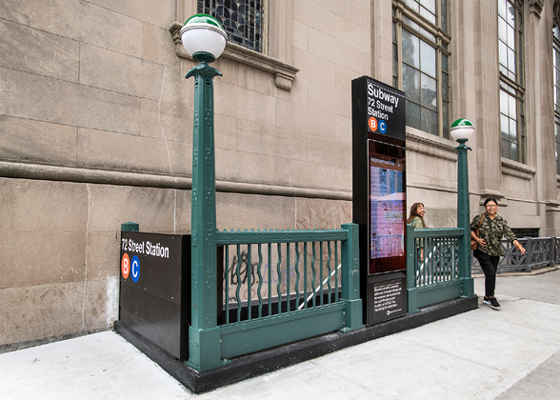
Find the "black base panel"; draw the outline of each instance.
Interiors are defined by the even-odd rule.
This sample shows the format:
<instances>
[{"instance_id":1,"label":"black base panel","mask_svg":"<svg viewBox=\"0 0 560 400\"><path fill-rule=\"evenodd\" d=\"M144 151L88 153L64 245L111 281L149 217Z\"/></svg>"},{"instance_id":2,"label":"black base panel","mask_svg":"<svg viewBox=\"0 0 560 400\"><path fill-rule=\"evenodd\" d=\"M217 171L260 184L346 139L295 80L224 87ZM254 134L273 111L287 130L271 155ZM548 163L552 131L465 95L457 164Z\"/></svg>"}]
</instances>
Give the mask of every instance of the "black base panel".
<instances>
[{"instance_id":1,"label":"black base panel","mask_svg":"<svg viewBox=\"0 0 560 400\"><path fill-rule=\"evenodd\" d=\"M202 393L309 360L349 347L388 335L417 327L464 312L478 308L478 297L474 297L465 299L456 299L423 308L417 313L345 333L335 332L233 359L230 364L205 372L199 372L173 357L156 345L119 321L115 321L114 328L117 332L161 367L186 387L195 393Z\"/></svg>"}]
</instances>

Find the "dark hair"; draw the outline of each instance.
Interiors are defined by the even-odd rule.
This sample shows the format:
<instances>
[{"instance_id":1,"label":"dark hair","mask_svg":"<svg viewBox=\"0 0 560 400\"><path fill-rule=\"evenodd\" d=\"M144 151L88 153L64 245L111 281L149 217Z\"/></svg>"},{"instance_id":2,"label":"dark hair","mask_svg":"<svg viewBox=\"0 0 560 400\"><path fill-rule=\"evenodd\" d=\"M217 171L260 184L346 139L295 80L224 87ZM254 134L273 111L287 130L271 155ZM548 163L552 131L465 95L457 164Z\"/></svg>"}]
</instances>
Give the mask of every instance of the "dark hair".
<instances>
[{"instance_id":1,"label":"dark hair","mask_svg":"<svg viewBox=\"0 0 560 400\"><path fill-rule=\"evenodd\" d=\"M498 201L496 199L492 198L487 198L484 203L484 206L486 206L488 202L492 201L497 205L498 205Z\"/></svg>"},{"instance_id":2,"label":"dark hair","mask_svg":"<svg viewBox=\"0 0 560 400\"><path fill-rule=\"evenodd\" d=\"M409 224L413 221L415 217L419 217L421 220L424 228L426 228L426 224L423 218L423 217L418 214L418 207L420 206L424 207L424 203L415 203L411 206L410 213L410 214L407 220L407 224Z\"/></svg>"}]
</instances>

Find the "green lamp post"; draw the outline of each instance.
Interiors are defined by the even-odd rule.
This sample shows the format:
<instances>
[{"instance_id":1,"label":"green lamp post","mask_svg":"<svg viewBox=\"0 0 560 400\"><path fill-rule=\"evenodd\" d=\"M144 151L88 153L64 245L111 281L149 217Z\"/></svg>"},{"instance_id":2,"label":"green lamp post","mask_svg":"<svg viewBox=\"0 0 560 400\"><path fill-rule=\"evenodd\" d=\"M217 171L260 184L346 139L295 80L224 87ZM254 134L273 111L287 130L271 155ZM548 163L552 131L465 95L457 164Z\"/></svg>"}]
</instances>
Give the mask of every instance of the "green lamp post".
<instances>
[{"instance_id":1,"label":"green lamp post","mask_svg":"<svg viewBox=\"0 0 560 400\"><path fill-rule=\"evenodd\" d=\"M208 65L221 55L226 46L227 36L219 22L209 15L197 14L188 19L180 32L184 48L199 64L191 69L185 77L195 77L193 132L192 178L191 229L192 238L191 253L191 311L192 319L189 331L189 359L187 363L195 369L202 372L222 365L220 353L220 332L217 323L217 251L215 176L214 123L213 94L213 77L221 74L218 70Z\"/></svg>"},{"instance_id":2,"label":"green lamp post","mask_svg":"<svg viewBox=\"0 0 560 400\"><path fill-rule=\"evenodd\" d=\"M464 229L464 234L460 241L458 250L459 262L459 277L463 278L463 297L470 297L474 296L474 287L473 280L471 276L471 261L470 238L470 214L469 197L468 174L468 160L467 151L472 149L465 144L473 134L475 129L472 123L467 119L462 118L453 122L449 132L455 141L459 142L459 146L454 149L458 151L458 180L457 184L458 188L457 203L457 221L458 227Z\"/></svg>"}]
</instances>

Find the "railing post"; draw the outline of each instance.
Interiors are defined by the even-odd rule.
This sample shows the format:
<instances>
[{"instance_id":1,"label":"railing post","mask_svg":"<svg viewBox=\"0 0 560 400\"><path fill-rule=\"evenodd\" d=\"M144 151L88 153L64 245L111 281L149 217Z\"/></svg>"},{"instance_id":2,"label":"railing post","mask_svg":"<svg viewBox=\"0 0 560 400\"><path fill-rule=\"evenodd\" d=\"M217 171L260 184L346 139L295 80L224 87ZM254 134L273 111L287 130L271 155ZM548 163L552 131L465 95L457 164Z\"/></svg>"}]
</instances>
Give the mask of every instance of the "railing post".
<instances>
[{"instance_id":1,"label":"railing post","mask_svg":"<svg viewBox=\"0 0 560 400\"><path fill-rule=\"evenodd\" d=\"M407 275L407 306L408 314L410 314L418 312L418 306L416 289L417 276L416 263L416 248L414 234L414 228L412 224L408 224L406 227L406 238L407 260L407 267L406 271Z\"/></svg>"},{"instance_id":2,"label":"railing post","mask_svg":"<svg viewBox=\"0 0 560 400\"><path fill-rule=\"evenodd\" d=\"M528 238L527 240L525 262L526 268L529 273L532 269L532 253L533 247L532 238Z\"/></svg>"},{"instance_id":3,"label":"railing post","mask_svg":"<svg viewBox=\"0 0 560 400\"><path fill-rule=\"evenodd\" d=\"M348 230L348 239L342 242L341 250L342 268L342 299L349 305L346 309L346 324L342 331L348 331L358 329L363 327L362 302L360 295L359 245L358 225L353 223L342 224L342 229Z\"/></svg>"},{"instance_id":4,"label":"railing post","mask_svg":"<svg viewBox=\"0 0 560 400\"><path fill-rule=\"evenodd\" d=\"M550 257L549 262L550 260L549 266L552 267L555 265L555 238L556 237L552 236L550 238L550 246L549 255Z\"/></svg>"}]
</instances>

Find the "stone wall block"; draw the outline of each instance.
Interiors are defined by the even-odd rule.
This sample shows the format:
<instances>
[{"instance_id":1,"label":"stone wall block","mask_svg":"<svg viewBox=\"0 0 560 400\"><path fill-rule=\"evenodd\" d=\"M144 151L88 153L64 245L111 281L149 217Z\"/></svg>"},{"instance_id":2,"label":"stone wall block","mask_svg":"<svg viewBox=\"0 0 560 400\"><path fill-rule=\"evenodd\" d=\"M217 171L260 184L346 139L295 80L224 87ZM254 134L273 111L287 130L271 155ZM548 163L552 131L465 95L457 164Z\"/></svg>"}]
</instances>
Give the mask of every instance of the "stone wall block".
<instances>
[{"instance_id":1,"label":"stone wall block","mask_svg":"<svg viewBox=\"0 0 560 400\"><path fill-rule=\"evenodd\" d=\"M344 55L338 57L337 62L340 65L348 69L356 71L357 77L361 76L365 74L370 74L371 59L370 48L358 49L354 47L350 47L342 41L336 41L330 50L333 54Z\"/></svg>"},{"instance_id":2,"label":"stone wall block","mask_svg":"<svg viewBox=\"0 0 560 400\"><path fill-rule=\"evenodd\" d=\"M335 115L342 115L347 117L351 117L351 96L349 91L341 92L333 87L326 86L315 82L309 82L309 98L308 105L317 109L328 112Z\"/></svg>"},{"instance_id":3,"label":"stone wall block","mask_svg":"<svg viewBox=\"0 0 560 400\"><path fill-rule=\"evenodd\" d=\"M336 63L334 62L328 61L310 52L304 51L295 47L293 50L293 64L299 66L300 70L297 75L296 82L300 77L312 81L322 83L328 86L334 86L335 78Z\"/></svg>"},{"instance_id":4,"label":"stone wall block","mask_svg":"<svg viewBox=\"0 0 560 400\"><path fill-rule=\"evenodd\" d=\"M335 24L335 14L320 4L313 1L294 1L293 15L295 20L314 29L328 34L332 34L332 28Z\"/></svg>"},{"instance_id":5,"label":"stone wall block","mask_svg":"<svg viewBox=\"0 0 560 400\"><path fill-rule=\"evenodd\" d=\"M308 148L308 156L307 161L318 164L323 164L348 169L352 169L352 153L351 144L337 142L333 140L314 137L310 139L310 142Z\"/></svg>"},{"instance_id":6,"label":"stone wall block","mask_svg":"<svg viewBox=\"0 0 560 400\"><path fill-rule=\"evenodd\" d=\"M282 90L278 91L278 98L289 101L304 105L308 105L308 90L309 80L299 75L297 77L292 83L292 87L290 91Z\"/></svg>"},{"instance_id":7,"label":"stone wall block","mask_svg":"<svg viewBox=\"0 0 560 400\"><path fill-rule=\"evenodd\" d=\"M276 122L276 98L252 91L221 83L215 85L214 89L215 93L214 100L214 105L215 113L259 123L270 126L275 126Z\"/></svg>"},{"instance_id":8,"label":"stone wall block","mask_svg":"<svg viewBox=\"0 0 560 400\"><path fill-rule=\"evenodd\" d=\"M7 234L18 232L71 232L84 231L87 221L87 191L84 185L48 181L0 178L0 210L0 233Z\"/></svg>"},{"instance_id":9,"label":"stone wall block","mask_svg":"<svg viewBox=\"0 0 560 400\"><path fill-rule=\"evenodd\" d=\"M94 168L113 169L125 171L140 171L156 173L165 173L170 171L170 158L168 146L172 145L161 139L157 139L119 133L84 129L78 129L78 137L77 162L79 166Z\"/></svg>"},{"instance_id":10,"label":"stone wall block","mask_svg":"<svg viewBox=\"0 0 560 400\"><path fill-rule=\"evenodd\" d=\"M143 48L142 57L144 60L178 69L180 68L181 60L176 54L176 47L171 34L168 28L161 28L147 23L143 23L143 37L142 44Z\"/></svg>"},{"instance_id":11,"label":"stone wall block","mask_svg":"<svg viewBox=\"0 0 560 400\"><path fill-rule=\"evenodd\" d=\"M97 47L113 51L122 54L126 54L135 57L142 57L143 44L142 46L143 23L122 13L111 11L111 7L100 7L89 2L79 2L81 5L78 25L80 28L80 41ZM136 2L135 7L146 2ZM109 27L113 29L106 29Z\"/></svg>"},{"instance_id":12,"label":"stone wall block","mask_svg":"<svg viewBox=\"0 0 560 400\"><path fill-rule=\"evenodd\" d=\"M296 229L340 229L342 224L352 222L352 203L349 201L343 201L319 199L296 198L297 209L296 220Z\"/></svg>"},{"instance_id":13,"label":"stone wall block","mask_svg":"<svg viewBox=\"0 0 560 400\"><path fill-rule=\"evenodd\" d=\"M308 51L308 32L309 26L306 24L297 20L293 20L293 46L298 48L306 52Z\"/></svg>"},{"instance_id":14,"label":"stone wall block","mask_svg":"<svg viewBox=\"0 0 560 400\"><path fill-rule=\"evenodd\" d=\"M8 68L51 77L72 82L78 82L79 60L79 43L66 38L37 30L12 22L0 20L0 35L3 39L0 43L0 66Z\"/></svg>"},{"instance_id":15,"label":"stone wall block","mask_svg":"<svg viewBox=\"0 0 560 400\"><path fill-rule=\"evenodd\" d=\"M337 53L333 50L339 47L337 44L337 38L333 37L333 32L324 32L320 30L309 28L308 31L308 52L322 59L337 64L339 64L346 55L345 53Z\"/></svg>"},{"instance_id":16,"label":"stone wall block","mask_svg":"<svg viewBox=\"0 0 560 400\"><path fill-rule=\"evenodd\" d=\"M192 111L194 104L194 78L186 79L185 77L186 73L183 73L182 69L165 67L164 72L164 78L159 87L160 92L158 100L162 103L174 104L174 105L190 109L190 116L192 119Z\"/></svg>"},{"instance_id":17,"label":"stone wall block","mask_svg":"<svg viewBox=\"0 0 560 400\"><path fill-rule=\"evenodd\" d=\"M238 126L240 121L236 118L221 114L215 114L214 123L214 128L215 148L230 149L236 149L243 150L238 142L239 140L239 128ZM190 143L192 144L193 127L192 123L184 128L189 130L188 131ZM255 124L250 122L245 122L249 124Z\"/></svg>"},{"instance_id":18,"label":"stone wall block","mask_svg":"<svg viewBox=\"0 0 560 400\"><path fill-rule=\"evenodd\" d=\"M315 108L281 100L278 100L278 127L283 129L303 132L311 135L334 139L335 135L335 115L325 111Z\"/></svg>"},{"instance_id":19,"label":"stone wall block","mask_svg":"<svg viewBox=\"0 0 560 400\"><path fill-rule=\"evenodd\" d=\"M0 3L0 14L6 19L26 26L85 43L140 57L142 56L142 41L136 38L141 38L143 25L141 21L127 16L123 13L111 11L109 7L101 7L90 2L69 0L28 0L24 1L14 0L5 0ZM108 31L107 27L119 27ZM138 8L138 3L133 8Z\"/></svg>"},{"instance_id":20,"label":"stone wall block","mask_svg":"<svg viewBox=\"0 0 560 400\"><path fill-rule=\"evenodd\" d=\"M170 168L172 174L178 176L192 176L192 144L175 142L168 142L169 146Z\"/></svg>"},{"instance_id":21,"label":"stone wall block","mask_svg":"<svg viewBox=\"0 0 560 400\"><path fill-rule=\"evenodd\" d=\"M191 232L191 190L174 190L175 212L175 232L177 233L186 234Z\"/></svg>"},{"instance_id":22,"label":"stone wall block","mask_svg":"<svg viewBox=\"0 0 560 400\"><path fill-rule=\"evenodd\" d=\"M240 66L239 71L239 86L245 89L263 94L269 96L276 96L279 91L274 82L274 75L269 72L255 68L243 67Z\"/></svg>"},{"instance_id":23,"label":"stone wall block","mask_svg":"<svg viewBox=\"0 0 560 400\"><path fill-rule=\"evenodd\" d=\"M47 284L75 282L83 281L85 277L85 268L84 263L86 250L85 234L78 232L59 232L55 231L39 232L20 232L0 233L0 254L2 254L2 261L0 265L0 289L11 287L20 287Z\"/></svg>"},{"instance_id":24,"label":"stone wall block","mask_svg":"<svg viewBox=\"0 0 560 400\"><path fill-rule=\"evenodd\" d=\"M164 82L164 72L165 67L130 56L96 47L82 44L80 56L80 83L85 85L154 100L159 100Z\"/></svg>"},{"instance_id":25,"label":"stone wall block","mask_svg":"<svg viewBox=\"0 0 560 400\"><path fill-rule=\"evenodd\" d=\"M42 0L28 0L24 1L16 0L3 0L0 4L0 14L2 18L20 24L46 32L52 33L64 37L79 40L80 36L80 20L84 3L70 0L52 0L47 2Z\"/></svg>"},{"instance_id":26,"label":"stone wall block","mask_svg":"<svg viewBox=\"0 0 560 400\"><path fill-rule=\"evenodd\" d=\"M72 166L76 165L76 152L77 128L63 125L42 122L26 119L0 115L0 159L27 162L36 162L52 164Z\"/></svg>"},{"instance_id":27,"label":"stone wall block","mask_svg":"<svg viewBox=\"0 0 560 400\"><path fill-rule=\"evenodd\" d=\"M83 331L84 282L73 282L71 283L59 283L34 286L0 289L0 335L0 344L7 344L38 340L46 338L75 333Z\"/></svg>"},{"instance_id":28,"label":"stone wall block","mask_svg":"<svg viewBox=\"0 0 560 400\"><path fill-rule=\"evenodd\" d=\"M86 263L87 267L86 271L88 275L84 278L89 281L96 280L102 280L110 278L118 278L119 270L120 244L120 227L117 231L91 231L87 233L87 259Z\"/></svg>"},{"instance_id":29,"label":"stone wall block","mask_svg":"<svg viewBox=\"0 0 560 400\"><path fill-rule=\"evenodd\" d=\"M153 138L161 139L165 137L168 141L186 143L192 143L193 119L193 110L178 104L160 102L143 98L141 99L140 122L140 135Z\"/></svg>"},{"instance_id":30,"label":"stone wall block","mask_svg":"<svg viewBox=\"0 0 560 400\"><path fill-rule=\"evenodd\" d=\"M339 191L346 192L350 197L352 194L352 168L336 168L335 171L333 182L333 186Z\"/></svg>"},{"instance_id":31,"label":"stone wall block","mask_svg":"<svg viewBox=\"0 0 560 400\"><path fill-rule=\"evenodd\" d=\"M120 232L122 223L131 222L139 223L141 231L147 232L173 233L175 196L173 189L162 189L124 186L98 185L90 185L90 199L89 232Z\"/></svg>"},{"instance_id":32,"label":"stone wall block","mask_svg":"<svg viewBox=\"0 0 560 400\"><path fill-rule=\"evenodd\" d=\"M255 183L271 183L274 179L274 157L261 154L244 152L225 149L216 149L216 179L236 182Z\"/></svg>"},{"instance_id":33,"label":"stone wall block","mask_svg":"<svg viewBox=\"0 0 560 400\"><path fill-rule=\"evenodd\" d=\"M84 310L84 331L90 331L108 330L112 328L114 321L118 319L119 292L120 276L97 280L88 280L86 284L86 288ZM118 266L118 259L114 264L116 269Z\"/></svg>"},{"instance_id":34,"label":"stone wall block","mask_svg":"<svg viewBox=\"0 0 560 400\"><path fill-rule=\"evenodd\" d=\"M335 140L346 143L351 144L352 142L352 122L351 118L340 116L336 116L335 121Z\"/></svg>"},{"instance_id":35,"label":"stone wall block","mask_svg":"<svg viewBox=\"0 0 560 400\"><path fill-rule=\"evenodd\" d=\"M101 8L105 8L130 17L133 19L145 22L166 29L176 20L176 0L159 0L155 2L151 1L123 0L118 1L110 0L89 0L89 2L95 4ZM186 21L178 21L182 23Z\"/></svg>"},{"instance_id":36,"label":"stone wall block","mask_svg":"<svg viewBox=\"0 0 560 400\"><path fill-rule=\"evenodd\" d=\"M110 91L98 89L54 79L7 69L0 67L0 114L4 114L41 121L88 128L130 133L138 133L140 102L138 98Z\"/></svg>"},{"instance_id":37,"label":"stone wall block","mask_svg":"<svg viewBox=\"0 0 560 400\"><path fill-rule=\"evenodd\" d=\"M287 159L276 156L274 169L275 175L275 179L274 183L281 186L296 187L302 187L314 189L333 190L341 190L334 184L334 179L337 168L331 166L301 161ZM306 173L301 173L301 171L306 171Z\"/></svg>"},{"instance_id":38,"label":"stone wall block","mask_svg":"<svg viewBox=\"0 0 560 400\"><path fill-rule=\"evenodd\" d=\"M347 19L338 15L335 16L335 21L334 32L336 38L341 41L347 46L362 50L370 48L370 31L371 27L369 24L371 23L369 18L363 18L365 17L357 13L356 18ZM338 3L342 5L341 10L349 8L347 4L340 2ZM367 15L369 10L363 10L363 14ZM361 20L362 24L357 24Z\"/></svg>"},{"instance_id":39,"label":"stone wall block","mask_svg":"<svg viewBox=\"0 0 560 400\"><path fill-rule=\"evenodd\" d=\"M351 22L361 29L371 29L370 6L372 5L367 0L349 1L344 1L328 0L320 3L324 8L334 13L337 18L341 18Z\"/></svg>"},{"instance_id":40,"label":"stone wall block","mask_svg":"<svg viewBox=\"0 0 560 400\"><path fill-rule=\"evenodd\" d=\"M217 223L218 229L223 230L240 229L244 230L259 229L294 229L295 202L293 198L281 196L273 196L251 195L217 192Z\"/></svg>"},{"instance_id":41,"label":"stone wall block","mask_svg":"<svg viewBox=\"0 0 560 400\"><path fill-rule=\"evenodd\" d=\"M307 141L308 135L283 129L259 125L255 123L244 121L239 121L239 128L237 148L239 151L243 151L295 159L304 161L307 160L309 143Z\"/></svg>"},{"instance_id":42,"label":"stone wall block","mask_svg":"<svg viewBox=\"0 0 560 400\"><path fill-rule=\"evenodd\" d=\"M237 61L235 61L225 57L221 57L213 63L211 65L222 73L222 76L218 76L214 77L214 84L218 86L218 87L222 84L226 84L234 86L239 86L240 82L240 69L245 68L250 68ZM185 72L184 76L188 70L197 64L195 61L188 63L184 63L183 67ZM194 83L194 79L190 77L187 81L193 82L191 85L195 84ZM220 93L219 90L215 92Z\"/></svg>"}]
</instances>

